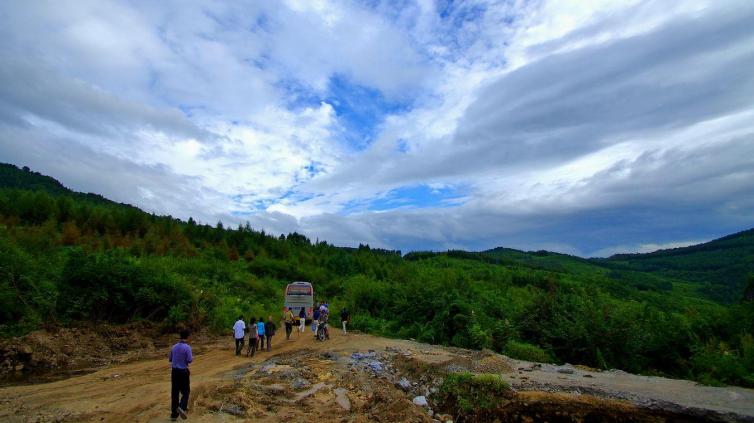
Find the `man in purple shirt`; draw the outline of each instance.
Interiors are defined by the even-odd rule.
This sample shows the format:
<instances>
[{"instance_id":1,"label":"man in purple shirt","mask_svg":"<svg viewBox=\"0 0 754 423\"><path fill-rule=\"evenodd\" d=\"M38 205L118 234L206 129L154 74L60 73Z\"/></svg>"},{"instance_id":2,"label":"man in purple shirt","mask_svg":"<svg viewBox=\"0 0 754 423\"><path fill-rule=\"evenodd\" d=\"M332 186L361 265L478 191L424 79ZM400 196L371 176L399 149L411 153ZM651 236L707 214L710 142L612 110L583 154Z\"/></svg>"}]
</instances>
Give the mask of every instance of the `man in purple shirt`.
<instances>
[{"instance_id":1,"label":"man in purple shirt","mask_svg":"<svg viewBox=\"0 0 754 423\"><path fill-rule=\"evenodd\" d=\"M180 332L180 341L173 346L169 354L169 361L172 365L171 382L171 420L175 421L179 415L183 419L187 419L188 404L188 400L190 389L190 374L188 366L193 360L191 348L188 343L190 333L187 329ZM179 403L179 392L181 396Z\"/></svg>"}]
</instances>

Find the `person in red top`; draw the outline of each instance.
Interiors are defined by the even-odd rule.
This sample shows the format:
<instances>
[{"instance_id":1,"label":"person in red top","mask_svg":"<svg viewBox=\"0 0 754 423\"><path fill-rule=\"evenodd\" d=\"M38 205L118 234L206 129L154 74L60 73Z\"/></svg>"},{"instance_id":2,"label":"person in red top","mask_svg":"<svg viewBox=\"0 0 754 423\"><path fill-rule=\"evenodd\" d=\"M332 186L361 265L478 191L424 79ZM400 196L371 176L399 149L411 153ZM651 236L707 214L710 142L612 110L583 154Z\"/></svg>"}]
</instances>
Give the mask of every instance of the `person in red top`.
<instances>
[{"instance_id":1,"label":"person in red top","mask_svg":"<svg viewBox=\"0 0 754 423\"><path fill-rule=\"evenodd\" d=\"M187 419L188 405L188 401L190 390L190 377L189 364L193 361L192 350L188 343L190 333L187 329L180 332L180 341L173 346L169 354L169 361L172 367L171 380L171 420L175 421L179 415L183 419ZM181 397L179 402L179 393Z\"/></svg>"}]
</instances>

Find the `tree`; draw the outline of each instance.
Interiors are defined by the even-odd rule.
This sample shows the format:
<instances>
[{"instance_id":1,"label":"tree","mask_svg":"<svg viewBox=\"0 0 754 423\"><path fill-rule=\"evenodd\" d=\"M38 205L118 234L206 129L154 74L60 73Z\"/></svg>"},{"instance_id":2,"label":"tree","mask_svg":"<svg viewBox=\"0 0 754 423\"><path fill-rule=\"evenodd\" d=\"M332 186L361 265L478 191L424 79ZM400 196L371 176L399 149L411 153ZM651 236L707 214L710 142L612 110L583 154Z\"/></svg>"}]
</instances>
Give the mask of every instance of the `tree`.
<instances>
[{"instance_id":1,"label":"tree","mask_svg":"<svg viewBox=\"0 0 754 423\"><path fill-rule=\"evenodd\" d=\"M63 245L70 246L77 244L81 236L81 232L75 222L70 221L63 223L61 242L62 241Z\"/></svg>"}]
</instances>

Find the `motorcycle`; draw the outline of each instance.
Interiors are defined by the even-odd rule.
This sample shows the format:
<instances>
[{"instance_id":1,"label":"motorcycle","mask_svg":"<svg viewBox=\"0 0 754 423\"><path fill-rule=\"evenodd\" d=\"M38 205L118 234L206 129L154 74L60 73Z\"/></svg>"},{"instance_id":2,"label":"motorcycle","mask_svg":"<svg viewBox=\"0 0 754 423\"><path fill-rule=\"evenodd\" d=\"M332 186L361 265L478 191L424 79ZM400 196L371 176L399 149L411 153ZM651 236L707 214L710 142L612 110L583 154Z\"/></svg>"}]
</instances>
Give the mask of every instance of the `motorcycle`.
<instances>
[{"instance_id":1,"label":"motorcycle","mask_svg":"<svg viewBox=\"0 0 754 423\"><path fill-rule=\"evenodd\" d=\"M329 339L329 333L326 322L322 322L318 324L317 331L316 339L320 341L325 341L323 340Z\"/></svg>"}]
</instances>

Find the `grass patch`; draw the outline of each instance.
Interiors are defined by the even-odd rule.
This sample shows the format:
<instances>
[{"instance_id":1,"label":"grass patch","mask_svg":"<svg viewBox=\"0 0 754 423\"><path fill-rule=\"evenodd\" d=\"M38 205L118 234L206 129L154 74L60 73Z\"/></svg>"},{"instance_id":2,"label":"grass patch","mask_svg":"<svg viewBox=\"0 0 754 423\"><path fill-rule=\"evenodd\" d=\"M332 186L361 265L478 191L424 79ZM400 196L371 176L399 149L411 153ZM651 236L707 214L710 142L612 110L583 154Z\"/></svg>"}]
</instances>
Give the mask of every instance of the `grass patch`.
<instances>
[{"instance_id":1,"label":"grass patch","mask_svg":"<svg viewBox=\"0 0 754 423\"><path fill-rule=\"evenodd\" d=\"M537 362L549 363L553 363L556 361L549 352L535 345L522 342L513 341L511 340L506 345L503 352L508 356L515 359Z\"/></svg>"},{"instance_id":2,"label":"grass patch","mask_svg":"<svg viewBox=\"0 0 754 423\"><path fill-rule=\"evenodd\" d=\"M458 421L485 421L493 419L497 409L507 399L512 398L513 392L510 387L498 374L451 373L444 380L439 390L441 406L448 412L457 417Z\"/></svg>"}]
</instances>

